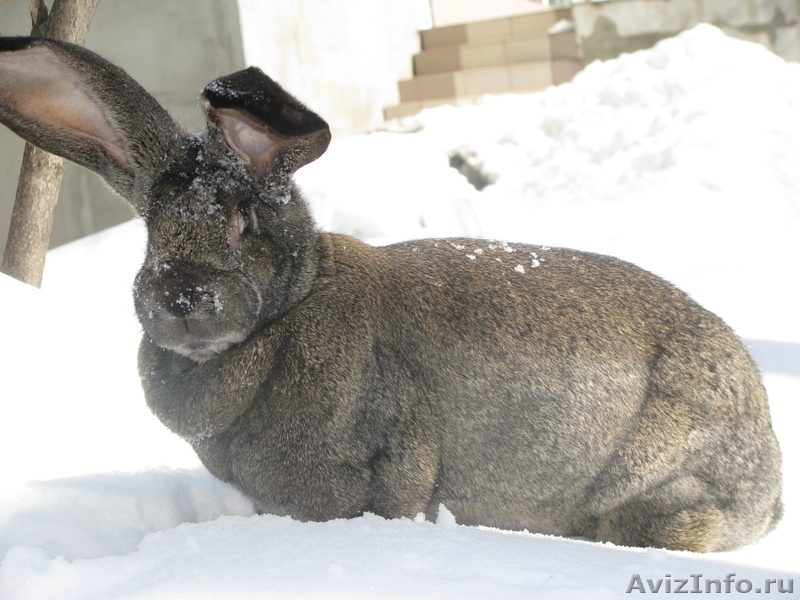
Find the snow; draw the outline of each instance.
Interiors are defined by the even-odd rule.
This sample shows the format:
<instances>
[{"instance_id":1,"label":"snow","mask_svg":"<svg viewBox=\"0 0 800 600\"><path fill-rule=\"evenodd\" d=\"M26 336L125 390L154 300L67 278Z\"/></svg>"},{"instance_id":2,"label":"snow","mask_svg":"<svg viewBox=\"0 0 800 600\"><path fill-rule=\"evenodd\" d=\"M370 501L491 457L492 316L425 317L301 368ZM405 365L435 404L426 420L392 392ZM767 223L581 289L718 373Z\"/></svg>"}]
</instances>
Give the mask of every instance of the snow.
<instances>
[{"instance_id":1,"label":"snow","mask_svg":"<svg viewBox=\"0 0 800 600\"><path fill-rule=\"evenodd\" d=\"M326 156L297 173L321 226L377 242L433 236L477 236L603 252L630 260L673 281L726 320L746 339L765 376L776 430L784 453L786 516L775 531L753 546L711 556L614 546L529 534L458 526L444 507L436 523L365 517L306 524L283 517L254 515L249 501L205 471L188 445L165 429L146 409L135 368L139 331L129 291L146 241L142 224L135 221L50 252L41 292L0 275L3 417L0 421L0 599L316 598L618 598L677 589L687 579L685 590L758 590L776 595L800 574L796 537L800 529L800 441L794 430L800 414L800 321L797 317L800 210L800 65L790 64L754 45L728 38L711 26L700 26L649 50L589 66L571 82L540 94L487 98L474 107L432 109L378 133L334 141ZM454 152L469 158L468 165L490 183L479 192L448 161ZM519 269L534 268L541 256L525 255ZM463 247L473 259L481 246Z\"/></svg>"}]
</instances>

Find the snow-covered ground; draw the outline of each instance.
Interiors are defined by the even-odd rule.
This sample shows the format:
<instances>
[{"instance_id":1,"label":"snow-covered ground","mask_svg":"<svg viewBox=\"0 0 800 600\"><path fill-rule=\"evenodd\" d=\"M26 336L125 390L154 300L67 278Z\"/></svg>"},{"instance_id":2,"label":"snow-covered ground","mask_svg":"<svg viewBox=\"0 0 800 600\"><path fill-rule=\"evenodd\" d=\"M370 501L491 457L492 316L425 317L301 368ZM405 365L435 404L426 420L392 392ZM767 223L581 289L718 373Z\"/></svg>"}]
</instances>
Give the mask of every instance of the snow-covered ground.
<instances>
[{"instance_id":1,"label":"snow-covered ground","mask_svg":"<svg viewBox=\"0 0 800 600\"><path fill-rule=\"evenodd\" d=\"M618 547L536 535L457 526L445 511L435 523L367 517L323 523L304 523L267 515L254 517L248 501L204 471L189 447L147 412L134 365L139 332L129 291L144 245L144 228L136 221L50 252L42 292L0 275L1 384L0 457L0 595L1 599L348 598L618 598L641 594L690 592L779 594L800 579L800 439L795 430L800 414L800 320L797 313L800 248L800 65L787 63L757 46L731 39L709 26L701 26L650 50L590 66L571 82L540 94L489 98L475 107L435 109L380 133L335 141L326 156L297 174L322 227L380 242L422 236L469 235L581 248L620 256L670 279L729 322L745 338L763 370L785 463L785 517L775 531L754 546L709 556ZM459 153L480 177L495 182L479 192L447 162L451 153Z\"/></svg>"}]
</instances>

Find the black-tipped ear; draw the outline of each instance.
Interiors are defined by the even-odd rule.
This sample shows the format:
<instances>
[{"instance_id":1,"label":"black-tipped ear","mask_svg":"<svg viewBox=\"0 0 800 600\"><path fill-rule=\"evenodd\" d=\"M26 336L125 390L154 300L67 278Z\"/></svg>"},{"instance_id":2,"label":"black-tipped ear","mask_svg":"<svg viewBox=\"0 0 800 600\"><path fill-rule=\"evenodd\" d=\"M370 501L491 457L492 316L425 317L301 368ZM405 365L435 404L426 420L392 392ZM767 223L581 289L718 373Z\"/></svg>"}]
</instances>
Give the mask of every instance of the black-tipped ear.
<instances>
[{"instance_id":1,"label":"black-tipped ear","mask_svg":"<svg viewBox=\"0 0 800 600\"><path fill-rule=\"evenodd\" d=\"M283 89L282 87L255 66L210 82L202 94L203 105L209 119L220 131L227 145L248 164L254 177L260 179L271 173L291 173L322 155L330 142L330 131L326 122Z\"/></svg>"},{"instance_id":2,"label":"black-tipped ear","mask_svg":"<svg viewBox=\"0 0 800 600\"><path fill-rule=\"evenodd\" d=\"M46 39L24 37L20 38L0 38L0 121L32 144L97 172L121 195L130 200L136 177L152 176L179 132L178 126L158 102L122 70L81 46Z\"/></svg>"}]
</instances>

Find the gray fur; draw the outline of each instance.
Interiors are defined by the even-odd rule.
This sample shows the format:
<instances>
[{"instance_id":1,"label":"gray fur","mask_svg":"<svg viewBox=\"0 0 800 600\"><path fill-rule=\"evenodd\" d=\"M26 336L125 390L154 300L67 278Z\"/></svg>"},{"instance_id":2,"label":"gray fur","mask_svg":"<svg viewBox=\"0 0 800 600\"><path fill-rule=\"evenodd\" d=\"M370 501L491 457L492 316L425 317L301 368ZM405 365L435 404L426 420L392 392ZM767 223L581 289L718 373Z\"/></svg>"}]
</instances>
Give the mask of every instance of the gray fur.
<instances>
[{"instance_id":1,"label":"gray fur","mask_svg":"<svg viewBox=\"0 0 800 600\"><path fill-rule=\"evenodd\" d=\"M148 226L147 257L134 285L136 309L144 330L138 365L148 405L169 428L190 442L210 472L244 492L260 511L309 520L354 517L367 511L388 517L434 516L442 503L462 522L638 545L702 551L727 549L759 539L780 515L781 460L760 375L740 341L724 323L664 280L621 260L577 251L470 239L422 240L375 248L347 236L318 232L302 197L292 183L292 172L324 153L330 137L326 123L254 68L212 81L202 95L210 126L203 136L188 135L125 73L84 49L52 41L8 37L0 42L0 120L26 139L97 171L138 210ZM43 105L37 98L53 98L52 85L78 110ZM97 123L88 127L79 118L85 108Z\"/></svg>"}]
</instances>

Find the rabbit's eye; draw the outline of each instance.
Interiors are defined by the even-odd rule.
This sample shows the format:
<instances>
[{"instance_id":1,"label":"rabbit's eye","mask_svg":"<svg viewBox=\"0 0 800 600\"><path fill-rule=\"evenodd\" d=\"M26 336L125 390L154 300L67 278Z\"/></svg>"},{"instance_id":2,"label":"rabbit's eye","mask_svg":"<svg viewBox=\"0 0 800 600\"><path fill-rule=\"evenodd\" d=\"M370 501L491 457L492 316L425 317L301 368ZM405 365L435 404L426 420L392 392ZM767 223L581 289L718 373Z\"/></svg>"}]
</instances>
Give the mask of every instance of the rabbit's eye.
<instances>
[{"instance_id":1,"label":"rabbit's eye","mask_svg":"<svg viewBox=\"0 0 800 600\"><path fill-rule=\"evenodd\" d=\"M242 206L237 210L235 230L232 237L233 245L238 246L241 242L244 236L257 228L257 222L255 212L251 207Z\"/></svg>"},{"instance_id":2,"label":"rabbit's eye","mask_svg":"<svg viewBox=\"0 0 800 600\"><path fill-rule=\"evenodd\" d=\"M248 211L244 209L240 209L237 213L237 227L240 235L247 233L251 228L252 224L250 215Z\"/></svg>"}]
</instances>

